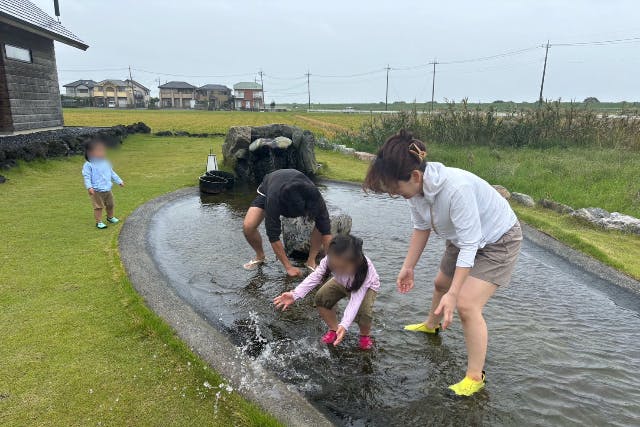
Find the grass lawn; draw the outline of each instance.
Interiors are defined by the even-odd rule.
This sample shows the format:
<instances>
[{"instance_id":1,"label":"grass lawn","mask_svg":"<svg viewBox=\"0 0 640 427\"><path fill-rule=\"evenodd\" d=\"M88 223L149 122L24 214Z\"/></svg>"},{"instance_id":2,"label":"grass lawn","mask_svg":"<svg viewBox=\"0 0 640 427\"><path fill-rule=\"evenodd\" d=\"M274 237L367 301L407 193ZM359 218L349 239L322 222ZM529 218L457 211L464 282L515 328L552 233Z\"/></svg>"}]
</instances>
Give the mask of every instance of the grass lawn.
<instances>
[{"instance_id":1,"label":"grass lawn","mask_svg":"<svg viewBox=\"0 0 640 427\"><path fill-rule=\"evenodd\" d=\"M78 156L66 159L27 163L4 173L10 180L0 187L0 266L0 426L41 425L217 425L277 425L274 420L233 392L222 391L218 403L216 397L221 378L205 366L142 302L127 279L117 253L119 225L100 231L94 228L91 207L79 174L84 158ZM122 148L113 153L113 162L128 186L115 189L118 216L123 219L139 205L152 198L181 187L194 185L212 141L220 149L221 139L170 138L166 139L138 135L128 138Z\"/></svg>"}]
</instances>

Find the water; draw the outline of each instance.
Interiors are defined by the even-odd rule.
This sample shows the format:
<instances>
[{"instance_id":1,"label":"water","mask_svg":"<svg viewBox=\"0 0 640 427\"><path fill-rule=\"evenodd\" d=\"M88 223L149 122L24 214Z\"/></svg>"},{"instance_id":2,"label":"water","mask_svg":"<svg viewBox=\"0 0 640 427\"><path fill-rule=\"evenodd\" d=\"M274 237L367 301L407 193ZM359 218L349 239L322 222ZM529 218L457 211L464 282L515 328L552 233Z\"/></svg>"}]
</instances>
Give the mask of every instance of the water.
<instances>
[{"instance_id":1,"label":"water","mask_svg":"<svg viewBox=\"0 0 640 427\"><path fill-rule=\"evenodd\" d=\"M355 187L332 184L322 191L329 204L337 205L353 217L353 233L363 238L367 255L373 260L383 283L374 308L374 334L377 344L375 351L364 352L357 350L357 329L354 325L347 340L336 350L318 342L325 329L313 308L310 296L285 313L275 312L270 301L281 292L293 288L299 281L286 278L274 257L261 271L245 272L240 266L253 255L241 234L242 218L250 200L247 195L224 195L205 205L195 194L173 202L155 216L150 236L158 264L178 294L213 324L227 332L241 349L298 389L340 425L358 426L419 425L640 425L640 297L593 276L526 240L510 287L500 289L486 307L485 315L491 335L487 360L487 388L470 399L453 398L446 393L446 387L462 378L466 364L464 342L459 319L440 337L404 332L403 325L423 320L429 307L432 284L445 243L433 235L416 272L416 289L403 296L395 290L395 276L403 260L411 228L404 201L365 194Z\"/></svg>"}]
</instances>

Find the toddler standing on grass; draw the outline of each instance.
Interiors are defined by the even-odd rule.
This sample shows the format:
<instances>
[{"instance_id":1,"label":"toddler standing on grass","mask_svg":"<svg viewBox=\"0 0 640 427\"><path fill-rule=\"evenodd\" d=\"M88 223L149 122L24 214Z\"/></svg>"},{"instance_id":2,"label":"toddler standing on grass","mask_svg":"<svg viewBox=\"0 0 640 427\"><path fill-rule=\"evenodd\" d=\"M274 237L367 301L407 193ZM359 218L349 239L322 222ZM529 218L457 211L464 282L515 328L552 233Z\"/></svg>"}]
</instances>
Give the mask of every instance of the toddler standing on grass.
<instances>
[{"instance_id":1,"label":"toddler standing on grass","mask_svg":"<svg viewBox=\"0 0 640 427\"><path fill-rule=\"evenodd\" d=\"M276 307L285 310L297 300L303 298L318 285L323 284L315 296L315 303L320 315L330 329L322 338L322 342L336 346L342 342L350 325L354 321L359 325L360 331L359 347L363 350L370 350L373 346L373 340L370 335L372 322L372 307L375 300L380 286L379 277L372 263L364 254L362 248L363 241L355 236L338 234L331 241L327 250L327 255L313 272L292 291L286 292L275 298L274 303ZM336 309L337 302L346 297L350 298L341 321L337 320Z\"/></svg>"},{"instance_id":2,"label":"toddler standing on grass","mask_svg":"<svg viewBox=\"0 0 640 427\"><path fill-rule=\"evenodd\" d=\"M88 142L85 152L85 157L86 161L83 167L82 172L85 186L88 191L93 206L96 225L97 229L106 229L107 225L102 220L103 209L106 209L107 216L106 220L110 223L115 224L120 221L114 216L114 199L111 191L113 182L123 187L125 183L116 173L113 169L111 164L106 157L106 146L103 140L94 139Z\"/></svg>"}]
</instances>

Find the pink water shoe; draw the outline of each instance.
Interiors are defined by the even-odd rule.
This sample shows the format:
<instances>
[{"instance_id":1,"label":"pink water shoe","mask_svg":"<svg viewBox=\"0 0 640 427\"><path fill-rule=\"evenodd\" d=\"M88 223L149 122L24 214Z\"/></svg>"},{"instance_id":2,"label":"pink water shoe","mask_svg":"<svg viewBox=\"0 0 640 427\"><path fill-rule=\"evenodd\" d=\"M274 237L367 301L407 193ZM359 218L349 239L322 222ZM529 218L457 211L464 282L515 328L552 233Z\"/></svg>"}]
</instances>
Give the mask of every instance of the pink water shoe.
<instances>
[{"instance_id":1,"label":"pink water shoe","mask_svg":"<svg viewBox=\"0 0 640 427\"><path fill-rule=\"evenodd\" d=\"M369 350L373 347L374 343L373 339L369 336L362 336L361 334L359 341L359 346L361 350Z\"/></svg>"},{"instance_id":2,"label":"pink water shoe","mask_svg":"<svg viewBox=\"0 0 640 427\"><path fill-rule=\"evenodd\" d=\"M329 330L321 339L323 343L328 344L333 344L337 338L337 334L336 331L332 330Z\"/></svg>"}]
</instances>

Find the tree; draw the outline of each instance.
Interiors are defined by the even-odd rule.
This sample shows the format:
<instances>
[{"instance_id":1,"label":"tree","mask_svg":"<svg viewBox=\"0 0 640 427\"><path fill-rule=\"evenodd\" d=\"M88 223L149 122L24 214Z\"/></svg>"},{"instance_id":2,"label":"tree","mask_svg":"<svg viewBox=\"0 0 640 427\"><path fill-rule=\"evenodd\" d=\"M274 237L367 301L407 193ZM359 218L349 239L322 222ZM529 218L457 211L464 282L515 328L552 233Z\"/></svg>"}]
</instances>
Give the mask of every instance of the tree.
<instances>
[{"instance_id":1,"label":"tree","mask_svg":"<svg viewBox=\"0 0 640 427\"><path fill-rule=\"evenodd\" d=\"M587 97L583 102L583 103L588 104L599 103L600 101L595 97Z\"/></svg>"},{"instance_id":2,"label":"tree","mask_svg":"<svg viewBox=\"0 0 640 427\"><path fill-rule=\"evenodd\" d=\"M276 108L276 102L272 100L270 104L270 109L273 110Z\"/></svg>"}]
</instances>

